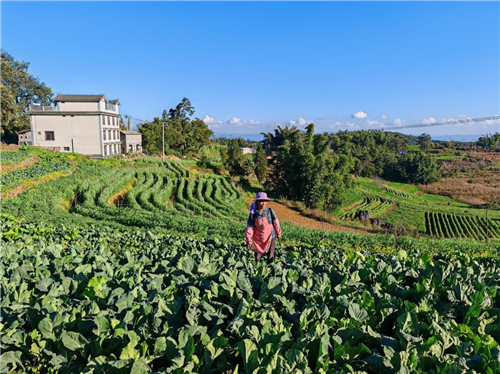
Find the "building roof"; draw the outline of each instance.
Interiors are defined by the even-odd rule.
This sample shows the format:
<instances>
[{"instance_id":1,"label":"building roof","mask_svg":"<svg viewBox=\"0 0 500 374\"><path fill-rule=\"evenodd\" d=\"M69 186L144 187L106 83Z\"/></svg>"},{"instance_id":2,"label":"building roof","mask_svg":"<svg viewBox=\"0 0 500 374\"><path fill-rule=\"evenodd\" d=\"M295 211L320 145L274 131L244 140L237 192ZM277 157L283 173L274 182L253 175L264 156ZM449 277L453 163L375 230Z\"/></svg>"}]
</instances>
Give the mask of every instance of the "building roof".
<instances>
[{"instance_id":1,"label":"building roof","mask_svg":"<svg viewBox=\"0 0 500 374\"><path fill-rule=\"evenodd\" d=\"M16 134L23 134L29 132L31 132L31 129L25 129L23 130L17 131Z\"/></svg>"},{"instance_id":2,"label":"building roof","mask_svg":"<svg viewBox=\"0 0 500 374\"><path fill-rule=\"evenodd\" d=\"M120 132L124 134L125 135L142 135L142 133L137 131L134 131L130 130L132 131L121 130Z\"/></svg>"},{"instance_id":3,"label":"building roof","mask_svg":"<svg viewBox=\"0 0 500 374\"><path fill-rule=\"evenodd\" d=\"M96 95L71 95L59 94L59 92L53 100L53 102L98 102L102 100L104 97L105 101L106 99L104 94Z\"/></svg>"},{"instance_id":4,"label":"building roof","mask_svg":"<svg viewBox=\"0 0 500 374\"><path fill-rule=\"evenodd\" d=\"M116 100L109 100L107 101L111 104L114 104L121 105L121 102L120 104L119 99L114 99Z\"/></svg>"}]
</instances>

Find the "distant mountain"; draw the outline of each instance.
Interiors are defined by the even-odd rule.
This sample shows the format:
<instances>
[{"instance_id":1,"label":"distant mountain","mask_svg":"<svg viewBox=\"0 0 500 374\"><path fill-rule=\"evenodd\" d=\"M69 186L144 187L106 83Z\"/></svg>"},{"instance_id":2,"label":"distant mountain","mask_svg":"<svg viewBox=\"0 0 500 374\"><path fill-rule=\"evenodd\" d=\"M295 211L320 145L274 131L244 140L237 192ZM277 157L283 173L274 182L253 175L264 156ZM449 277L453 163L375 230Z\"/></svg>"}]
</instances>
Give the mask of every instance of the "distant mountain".
<instances>
[{"instance_id":1,"label":"distant mountain","mask_svg":"<svg viewBox=\"0 0 500 374\"><path fill-rule=\"evenodd\" d=\"M468 135L450 135L432 136L432 140L450 141L450 140L464 142L474 142L478 140L482 135L483 134L470 134Z\"/></svg>"}]
</instances>

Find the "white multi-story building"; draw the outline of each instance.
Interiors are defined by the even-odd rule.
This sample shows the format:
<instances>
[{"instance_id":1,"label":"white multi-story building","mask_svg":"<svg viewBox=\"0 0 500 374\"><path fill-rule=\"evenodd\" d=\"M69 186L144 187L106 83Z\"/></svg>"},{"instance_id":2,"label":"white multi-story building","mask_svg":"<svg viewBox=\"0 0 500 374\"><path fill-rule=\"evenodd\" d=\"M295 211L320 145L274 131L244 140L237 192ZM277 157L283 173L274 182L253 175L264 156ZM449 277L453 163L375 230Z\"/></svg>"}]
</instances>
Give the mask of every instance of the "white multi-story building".
<instances>
[{"instance_id":1,"label":"white multi-story building","mask_svg":"<svg viewBox=\"0 0 500 374\"><path fill-rule=\"evenodd\" d=\"M31 127L32 143L35 146L52 149L64 152L72 152L84 154L96 158L109 157L121 154L119 110L118 109L120 104L118 100L107 100L104 94L98 95L68 95L58 94L53 100L54 106L31 106L29 110Z\"/></svg>"}]
</instances>

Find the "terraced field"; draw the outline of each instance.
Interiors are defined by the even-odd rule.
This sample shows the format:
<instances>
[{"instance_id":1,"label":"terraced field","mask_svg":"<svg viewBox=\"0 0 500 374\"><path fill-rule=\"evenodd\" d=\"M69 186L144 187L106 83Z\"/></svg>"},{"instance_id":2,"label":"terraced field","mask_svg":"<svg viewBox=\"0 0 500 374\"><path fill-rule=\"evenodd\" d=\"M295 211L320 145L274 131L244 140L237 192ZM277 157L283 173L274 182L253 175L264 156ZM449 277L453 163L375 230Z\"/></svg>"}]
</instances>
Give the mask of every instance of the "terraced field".
<instances>
[{"instance_id":1,"label":"terraced field","mask_svg":"<svg viewBox=\"0 0 500 374\"><path fill-rule=\"evenodd\" d=\"M409 199L411 198L411 195L401 190L396 189L386 186L384 188L386 191L395 195Z\"/></svg>"},{"instance_id":2,"label":"terraced field","mask_svg":"<svg viewBox=\"0 0 500 374\"><path fill-rule=\"evenodd\" d=\"M370 212L370 216L375 218L382 215L393 205L393 201L380 198L380 197L370 195L366 195L364 199L360 201L358 205L346 211L339 215L339 219L354 219L355 215L358 210L367 210Z\"/></svg>"},{"instance_id":3,"label":"terraced field","mask_svg":"<svg viewBox=\"0 0 500 374\"><path fill-rule=\"evenodd\" d=\"M109 173L102 174L99 178L85 181L76 188L71 211L82 215L100 219L114 218L120 220L120 216L128 219L133 216L144 219L156 217L165 213L220 219L242 219L244 215L242 211L234 207L243 204L243 195L234 185L227 182L224 178L212 175L208 176L200 175L196 177L190 177L188 170L184 169L177 161L166 161L164 168L158 164L145 168L123 169L111 169Z\"/></svg>"}]
</instances>

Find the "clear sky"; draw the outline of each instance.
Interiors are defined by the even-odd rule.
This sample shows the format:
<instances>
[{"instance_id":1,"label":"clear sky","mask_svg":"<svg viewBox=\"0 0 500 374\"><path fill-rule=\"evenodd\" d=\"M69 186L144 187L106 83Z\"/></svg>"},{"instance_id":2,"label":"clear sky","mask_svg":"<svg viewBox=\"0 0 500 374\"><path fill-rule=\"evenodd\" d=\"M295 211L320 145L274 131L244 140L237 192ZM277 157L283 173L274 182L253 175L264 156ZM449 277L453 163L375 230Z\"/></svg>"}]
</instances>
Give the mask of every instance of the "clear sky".
<instances>
[{"instance_id":1,"label":"clear sky","mask_svg":"<svg viewBox=\"0 0 500 374\"><path fill-rule=\"evenodd\" d=\"M249 135L272 131L277 124L303 126L313 120L317 132L351 129L380 128L381 124L401 125L469 117L473 118L500 115L500 2L63 2L1 2L1 47L17 59L31 62L30 70L57 93L76 94L105 94L108 99L119 98L122 104L120 111L133 117L150 120L188 96L196 110L195 116L204 119L217 135ZM497 122L401 130L417 135L425 131L433 135L464 135L500 131Z\"/></svg>"}]
</instances>

